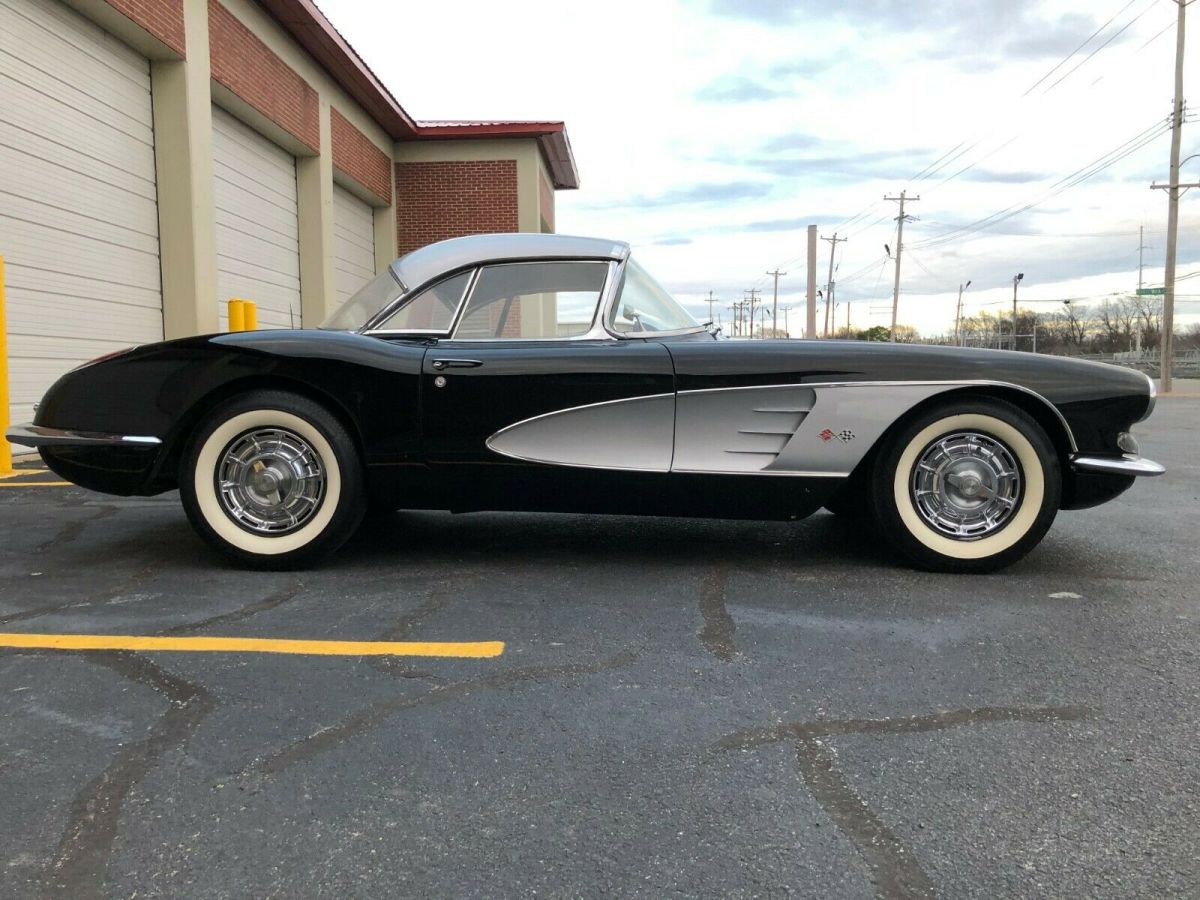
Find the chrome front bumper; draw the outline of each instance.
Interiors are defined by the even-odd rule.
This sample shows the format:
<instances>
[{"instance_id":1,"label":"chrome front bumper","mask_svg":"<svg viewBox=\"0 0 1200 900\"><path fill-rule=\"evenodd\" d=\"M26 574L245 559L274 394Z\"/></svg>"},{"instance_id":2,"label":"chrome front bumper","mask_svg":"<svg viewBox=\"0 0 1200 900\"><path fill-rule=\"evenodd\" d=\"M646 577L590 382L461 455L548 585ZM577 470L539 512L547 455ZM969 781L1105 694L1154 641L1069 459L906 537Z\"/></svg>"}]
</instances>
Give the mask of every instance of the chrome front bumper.
<instances>
[{"instance_id":1,"label":"chrome front bumper","mask_svg":"<svg viewBox=\"0 0 1200 900\"><path fill-rule=\"evenodd\" d=\"M59 429L29 424L10 427L4 435L9 442L31 447L79 445L112 446L156 446L162 443L160 438L152 436L140 436Z\"/></svg>"},{"instance_id":2,"label":"chrome front bumper","mask_svg":"<svg viewBox=\"0 0 1200 900\"><path fill-rule=\"evenodd\" d=\"M1158 463L1132 454L1126 454L1120 457L1102 457L1078 455L1071 458L1072 468L1077 471L1129 476L1157 476L1166 472L1165 467Z\"/></svg>"}]
</instances>

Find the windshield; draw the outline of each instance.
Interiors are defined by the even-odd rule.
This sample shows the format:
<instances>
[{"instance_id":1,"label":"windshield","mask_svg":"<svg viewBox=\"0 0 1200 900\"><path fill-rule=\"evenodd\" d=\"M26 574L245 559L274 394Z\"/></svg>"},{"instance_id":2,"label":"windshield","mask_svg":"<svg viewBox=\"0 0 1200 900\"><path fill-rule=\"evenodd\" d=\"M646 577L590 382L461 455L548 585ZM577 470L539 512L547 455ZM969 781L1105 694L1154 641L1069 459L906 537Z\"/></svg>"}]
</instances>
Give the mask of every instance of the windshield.
<instances>
[{"instance_id":1,"label":"windshield","mask_svg":"<svg viewBox=\"0 0 1200 900\"><path fill-rule=\"evenodd\" d=\"M660 284L634 260L630 259L626 266L621 288L617 301L609 313L608 328L617 333L665 332L695 329L702 327Z\"/></svg>"},{"instance_id":2,"label":"windshield","mask_svg":"<svg viewBox=\"0 0 1200 900\"><path fill-rule=\"evenodd\" d=\"M386 306L401 295L403 289L389 268L365 285L319 326L323 330L358 330Z\"/></svg>"}]
</instances>

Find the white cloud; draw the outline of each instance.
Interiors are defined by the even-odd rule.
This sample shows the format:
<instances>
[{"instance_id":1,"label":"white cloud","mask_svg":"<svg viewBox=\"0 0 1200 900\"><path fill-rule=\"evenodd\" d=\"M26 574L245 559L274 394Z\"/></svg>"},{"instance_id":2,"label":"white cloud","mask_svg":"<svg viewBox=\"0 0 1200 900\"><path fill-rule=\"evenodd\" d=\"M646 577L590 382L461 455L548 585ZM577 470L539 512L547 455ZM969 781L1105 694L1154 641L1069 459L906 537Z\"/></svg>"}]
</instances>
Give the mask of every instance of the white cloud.
<instances>
[{"instance_id":1,"label":"white cloud","mask_svg":"<svg viewBox=\"0 0 1200 900\"><path fill-rule=\"evenodd\" d=\"M950 326L958 282L972 279L971 303L1000 303L1017 271L1026 272L1021 295L1029 301L1127 290L1136 285L1137 226L1147 227L1147 282L1161 281L1166 202L1162 192L1147 190L1150 179L1165 180L1168 140L1165 134L1097 176L996 227L961 240L925 243L960 226L1049 195L1055 182L1169 116L1174 48L1170 26L1174 5L1140 0L1026 98L1021 95L1124 4L1114 0L1081 8L1065 0L915 0L911 3L744 0L712 3L614 1L602 7L535 0L514 3L380 4L371 0L322 0L323 9L413 116L420 118L560 118L566 120L582 176L582 190L558 194L558 230L628 239L648 267L699 314L710 288L728 302L750 286L767 287L765 272L778 264L789 272L779 285L788 303L803 304L805 222L835 225L867 207L870 214L850 225L839 266L841 296L854 302L853 319L882 325L889 316L868 311L890 303L891 268L883 268L883 244L894 244L894 205L880 199L905 187L922 198L909 209L919 219L907 228L901 319L931 333ZM1200 265L1200 215L1190 194L1184 201L1179 259ZM1074 69L1090 51L1136 16L1137 20L1091 59ZM1199 125L1185 128L1184 155L1200 149ZM913 177L953 147L949 161L931 177ZM1185 296L1179 308L1186 323L1200 307ZM818 279L825 281L829 245L822 242Z\"/></svg>"}]
</instances>

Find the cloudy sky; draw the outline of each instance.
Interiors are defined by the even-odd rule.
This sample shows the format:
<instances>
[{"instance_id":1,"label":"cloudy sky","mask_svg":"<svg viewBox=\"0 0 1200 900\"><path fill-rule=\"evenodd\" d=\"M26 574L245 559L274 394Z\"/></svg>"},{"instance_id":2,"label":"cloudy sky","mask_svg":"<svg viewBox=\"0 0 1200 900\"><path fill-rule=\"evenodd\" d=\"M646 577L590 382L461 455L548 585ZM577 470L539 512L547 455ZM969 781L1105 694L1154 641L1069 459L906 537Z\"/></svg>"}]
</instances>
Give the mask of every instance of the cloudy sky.
<instances>
[{"instance_id":1,"label":"cloudy sky","mask_svg":"<svg viewBox=\"0 0 1200 900\"><path fill-rule=\"evenodd\" d=\"M856 325L888 323L893 273L884 244L894 247L896 204L881 199L904 190L921 198L907 209L917 220L906 225L900 320L931 334L951 328L958 284L970 279L966 311L995 310L1011 298L1013 274L1023 271L1021 302L1049 312L1065 297L1098 300L1137 287L1138 226L1145 226L1146 284L1162 283L1167 198L1147 186L1167 175L1176 6L1173 0L842 0L722 0L565 3L560 0L386 4L373 0L320 0L320 6L413 116L422 119L472 118L565 119L581 173L582 189L558 194L558 231L627 239L645 264L700 316L708 290L716 291L719 315L748 288L771 289L766 270L781 268L780 301L793 306L791 330L802 327L806 225L850 239L837 247L837 293ZM1182 200L1180 274L1200 269L1199 190ZM1181 321L1200 321L1200 286L1200 280L1180 284ZM1200 121L1184 128L1183 156L1200 151ZM1197 59L1185 80L1185 95L1200 97ZM830 244L821 242L818 281L827 279ZM1199 158L1185 168L1185 180L1200 180Z\"/></svg>"}]
</instances>

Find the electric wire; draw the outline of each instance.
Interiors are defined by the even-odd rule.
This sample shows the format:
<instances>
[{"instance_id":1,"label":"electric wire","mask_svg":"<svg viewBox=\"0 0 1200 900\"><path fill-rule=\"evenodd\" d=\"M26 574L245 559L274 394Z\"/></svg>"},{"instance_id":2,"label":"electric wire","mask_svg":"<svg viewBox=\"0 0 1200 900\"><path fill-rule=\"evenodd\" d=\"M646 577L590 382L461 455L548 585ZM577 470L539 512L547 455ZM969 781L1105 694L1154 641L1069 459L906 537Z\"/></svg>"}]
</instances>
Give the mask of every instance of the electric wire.
<instances>
[{"instance_id":1,"label":"electric wire","mask_svg":"<svg viewBox=\"0 0 1200 900\"><path fill-rule=\"evenodd\" d=\"M1041 197L1028 203L1014 205L993 213L952 232L915 242L913 247L930 247L962 239L980 231L1008 220L1039 205L1071 188L1092 178L1151 143L1170 130L1170 125L1161 120L1096 159L1055 182Z\"/></svg>"}]
</instances>

